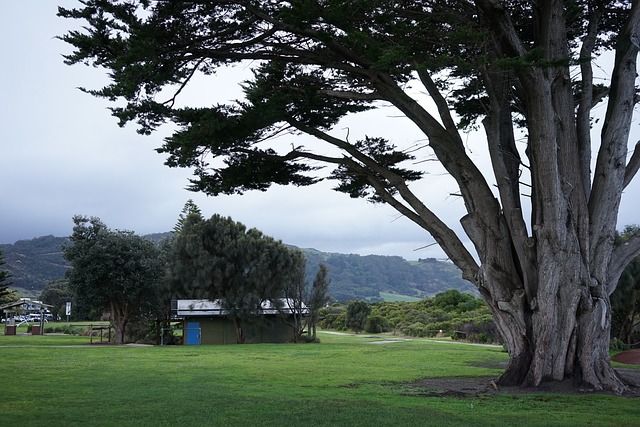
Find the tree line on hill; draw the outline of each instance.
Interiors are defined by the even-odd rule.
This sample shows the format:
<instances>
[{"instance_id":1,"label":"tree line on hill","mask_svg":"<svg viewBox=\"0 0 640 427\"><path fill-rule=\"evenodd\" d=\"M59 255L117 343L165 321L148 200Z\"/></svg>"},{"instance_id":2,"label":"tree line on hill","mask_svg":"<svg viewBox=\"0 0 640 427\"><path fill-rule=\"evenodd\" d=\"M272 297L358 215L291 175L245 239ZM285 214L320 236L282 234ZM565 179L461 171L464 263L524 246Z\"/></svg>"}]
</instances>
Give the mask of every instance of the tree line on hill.
<instances>
[{"instance_id":1,"label":"tree line on hill","mask_svg":"<svg viewBox=\"0 0 640 427\"><path fill-rule=\"evenodd\" d=\"M343 254L327 253L311 250L304 250L311 268L321 262L325 263L331 272L332 288L331 293L333 298L339 301L345 302L358 299L370 301L382 301L381 292L389 292L394 294L416 298L424 298L449 289L454 289L479 296L475 287L469 282L462 279L460 272L452 263L440 261L433 258L420 259L416 261L408 261L398 256L392 256Z\"/></svg>"},{"instance_id":2,"label":"tree line on hill","mask_svg":"<svg viewBox=\"0 0 640 427\"><path fill-rule=\"evenodd\" d=\"M343 302L354 300L379 301L383 300L381 293L389 293L397 295L399 299L417 299L431 296L449 289L455 289L478 296L477 291L469 282L462 279L459 271L452 263L429 258L413 261L409 261L397 256L386 256L374 255L362 256L354 254L326 253L313 249L291 247L301 250L307 259L306 276L311 279L317 274L318 266L322 263L327 265L332 286L330 291L332 299ZM50 235L27 240L21 240L11 244L0 245L5 254L6 264L4 268L12 274L12 288L18 290L25 295L37 297L48 283L63 278L69 267L69 262L64 259L61 246L69 242L69 237L55 237ZM166 232L143 236L159 244L162 240L171 237L172 232Z\"/></svg>"}]
</instances>

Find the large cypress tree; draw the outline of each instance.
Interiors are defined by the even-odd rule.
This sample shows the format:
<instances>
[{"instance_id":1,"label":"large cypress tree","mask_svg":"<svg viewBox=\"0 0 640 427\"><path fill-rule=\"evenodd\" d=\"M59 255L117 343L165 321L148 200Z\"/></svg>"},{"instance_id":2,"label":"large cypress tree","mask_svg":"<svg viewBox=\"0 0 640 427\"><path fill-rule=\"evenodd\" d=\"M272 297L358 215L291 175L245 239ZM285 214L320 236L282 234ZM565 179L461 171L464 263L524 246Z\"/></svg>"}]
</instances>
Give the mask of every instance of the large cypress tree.
<instances>
[{"instance_id":1,"label":"large cypress tree","mask_svg":"<svg viewBox=\"0 0 640 427\"><path fill-rule=\"evenodd\" d=\"M626 264L640 253L640 232L633 235L624 246L613 246L621 196L640 168L640 151L628 139L637 97L636 82L640 27L640 1L555 1L490 0L432 1L335 0L163 2L102 0L84 0L78 10L60 10L60 16L84 20L83 30L73 30L61 38L76 47L66 62L95 64L108 70L110 81L104 88L89 91L95 95L122 102L111 110L122 122L137 121L143 134L169 119L180 127L159 150L169 155L167 165L195 168L191 189L216 194L268 189L271 183L309 185L325 176L312 174L320 164L332 166L339 191L386 203L430 234L470 282L474 283L491 309L511 358L499 384L537 384L571 378L589 387L622 392L625 387L609 363L610 299ZM245 99L238 103L183 108L178 100L197 75L207 76L215 83L215 70L238 62L253 69L253 79L244 83ZM344 116L388 105L424 135L425 144L393 142L350 129L346 133L339 122ZM460 221L466 238L435 212L426 189L413 181L434 178L424 166L438 159L466 210ZM600 56L600 65L611 69L610 80L603 86L594 73L594 60ZM485 175L471 153L483 149L491 161L491 172ZM484 138L468 142L460 129L471 126L484 129ZM594 107L605 101L603 125L599 134L594 131Z\"/></svg>"}]
</instances>

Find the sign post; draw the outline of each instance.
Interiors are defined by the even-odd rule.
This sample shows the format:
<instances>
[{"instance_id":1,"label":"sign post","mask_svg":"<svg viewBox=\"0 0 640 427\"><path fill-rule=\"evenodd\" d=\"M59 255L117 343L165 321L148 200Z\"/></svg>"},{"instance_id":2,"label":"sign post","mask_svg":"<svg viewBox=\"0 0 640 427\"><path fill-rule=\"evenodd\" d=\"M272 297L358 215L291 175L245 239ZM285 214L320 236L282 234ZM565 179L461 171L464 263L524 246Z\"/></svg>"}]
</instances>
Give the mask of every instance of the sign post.
<instances>
[{"instance_id":1,"label":"sign post","mask_svg":"<svg viewBox=\"0 0 640 427\"><path fill-rule=\"evenodd\" d=\"M67 323L69 323L69 318L71 311L71 302L66 302L66 309Z\"/></svg>"}]
</instances>

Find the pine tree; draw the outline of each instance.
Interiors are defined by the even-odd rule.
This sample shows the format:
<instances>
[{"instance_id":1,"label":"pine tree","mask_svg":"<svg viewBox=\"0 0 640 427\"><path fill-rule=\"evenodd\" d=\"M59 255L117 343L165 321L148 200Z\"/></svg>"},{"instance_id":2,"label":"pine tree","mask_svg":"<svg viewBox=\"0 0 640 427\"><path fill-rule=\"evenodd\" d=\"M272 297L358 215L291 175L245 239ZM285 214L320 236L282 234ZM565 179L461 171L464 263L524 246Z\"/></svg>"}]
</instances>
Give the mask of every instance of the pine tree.
<instances>
[{"instance_id":1,"label":"pine tree","mask_svg":"<svg viewBox=\"0 0 640 427\"><path fill-rule=\"evenodd\" d=\"M174 227L173 232L178 235L181 231L187 218L191 215L193 215L202 221L204 219L200 209L191 198L185 204L179 216L176 224Z\"/></svg>"}]
</instances>

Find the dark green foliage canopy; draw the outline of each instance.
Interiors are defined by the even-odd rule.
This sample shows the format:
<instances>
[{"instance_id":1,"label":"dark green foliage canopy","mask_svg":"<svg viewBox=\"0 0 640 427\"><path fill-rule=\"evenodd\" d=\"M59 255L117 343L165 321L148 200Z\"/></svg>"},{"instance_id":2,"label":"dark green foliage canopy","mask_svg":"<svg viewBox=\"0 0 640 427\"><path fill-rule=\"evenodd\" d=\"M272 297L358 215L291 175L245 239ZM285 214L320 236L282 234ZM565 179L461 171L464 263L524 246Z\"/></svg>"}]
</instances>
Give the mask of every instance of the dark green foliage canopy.
<instances>
[{"instance_id":1,"label":"dark green foliage canopy","mask_svg":"<svg viewBox=\"0 0 640 427\"><path fill-rule=\"evenodd\" d=\"M60 10L59 16L86 19L90 25L87 32L73 31L61 38L78 49L66 58L68 63L92 63L111 69L112 83L102 89L87 91L112 100L126 99L126 106L111 108L122 124L136 120L142 133L149 133L167 119L181 126L158 151L169 153L168 166L193 167L198 178L192 182L192 189L212 194L239 193L253 189L265 190L273 183L307 185L318 181L310 173L318 168L311 163L319 160L336 166L332 177L341 181L337 188L355 197L367 196L380 200L371 190L370 178L394 193L389 176L370 170L372 161L406 180L416 180L422 173L404 169L397 165L414 158L381 138L368 137L353 144L333 138L325 132L347 114L374 108L375 100L385 99L373 80L379 70L401 81L409 80L414 67L407 62L408 55L414 55L430 44L407 34L409 28L415 29L416 14L427 16L419 4L405 3L406 11L398 17L387 12L401 7L383 2L360 2L355 8L342 2L294 2L290 4L269 2L162 2L153 4L110 1L86 1L84 9ZM248 60L258 61L253 79L244 83L245 100L230 104L196 108L175 106L181 91L196 74L215 74L216 68ZM353 158L318 155L303 148L289 145L277 148L262 143L284 132L308 133L348 152ZM163 100L159 93L165 88L172 88L175 95ZM433 34L426 26L420 35Z\"/></svg>"},{"instance_id":2,"label":"dark green foliage canopy","mask_svg":"<svg viewBox=\"0 0 640 427\"><path fill-rule=\"evenodd\" d=\"M159 296L162 271L158 250L152 242L130 232L111 230L97 218L91 217L75 216L73 232L70 244L64 247L64 257L72 264L67 276L69 286L74 294L75 300L85 306L110 313L112 323L116 329L118 342L124 341L125 327L129 321L146 316L156 317L159 307Z\"/></svg>"},{"instance_id":3,"label":"dark green foliage canopy","mask_svg":"<svg viewBox=\"0 0 640 427\"><path fill-rule=\"evenodd\" d=\"M331 300L329 288L330 288L330 280L328 277L329 270L326 264L320 263L316 274L313 281L310 294L306 303L309 311L308 316L307 329L308 327L308 337L312 340L316 340L316 328L320 314L320 310L326 306Z\"/></svg>"},{"instance_id":4,"label":"dark green foliage canopy","mask_svg":"<svg viewBox=\"0 0 640 427\"><path fill-rule=\"evenodd\" d=\"M221 301L229 316L236 324L238 343L244 342L242 327L251 324L258 324L265 319L260 315L261 305L268 300L275 306L279 305L279 299L284 297L285 287L297 281L300 272L304 273L305 259L303 255L272 238L255 229L247 229L244 225L216 214L206 221L199 215L191 213L187 216L179 232L175 237L172 259L169 268L169 278L172 294L178 298L204 298Z\"/></svg>"},{"instance_id":5,"label":"dark green foliage canopy","mask_svg":"<svg viewBox=\"0 0 640 427\"><path fill-rule=\"evenodd\" d=\"M185 222L188 216L193 215L199 219L203 219L203 217L200 209L191 198L185 204L180 214L176 225L173 230L174 233L180 233Z\"/></svg>"},{"instance_id":6,"label":"dark green foliage canopy","mask_svg":"<svg viewBox=\"0 0 640 427\"><path fill-rule=\"evenodd\" d=\"M310 296L307 303L310 311L310 317L316 317L319 310L330 302L330 293L329 291L331 282L328 277L329 273L329 270L326 264L320 263L312 284Z\"/></svg>"},{"instance_id":7,"label":"dark green foliage canopy","mask_svg":"<svg viewBox=\"0 0 640 427\"><path fill-rule=\"evenodd\" d=\"M365 329L368 317L371 312L371 308L370 305L363 301L358 300L354 301L350 301L347 306L346 313L346 326L357 333Z\"/></svg>"},{"instance_id":8,"label":"dark green foliage canopy","mask_svg":"<svg viewBox=\"0 0 640 427\"><path fill-rule=\"evenodd\" d=\"M60 279L48 283L45 287L40 295L39 299L44 303L51 305L50 311L55 320L58 316L64 319L66 303L68 302L72 302L72 312L74 316L73 319L81 319L82 317L78 315L78 304L74 302L74 294L69 285L68 280L64 279ZM79 311L82 311L81 306Z\"/></svg>"}]
</instances>

